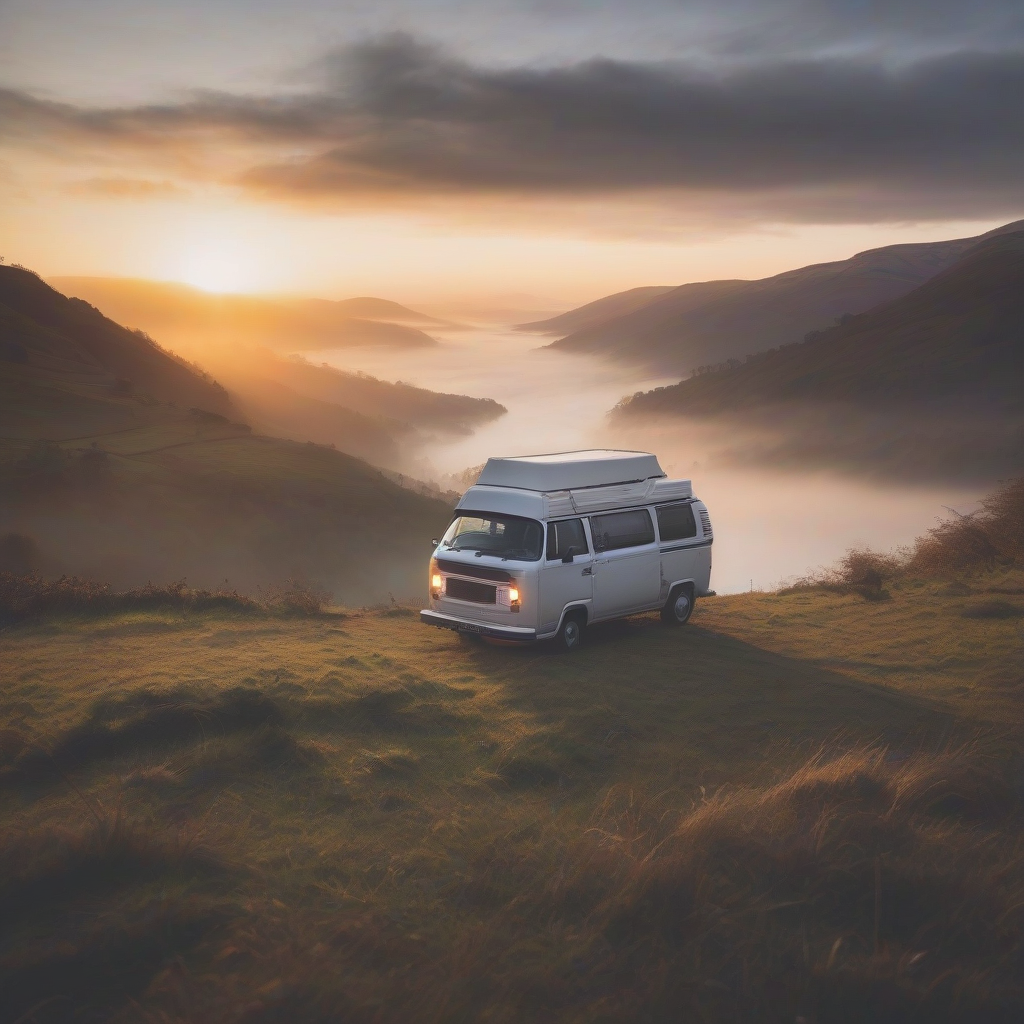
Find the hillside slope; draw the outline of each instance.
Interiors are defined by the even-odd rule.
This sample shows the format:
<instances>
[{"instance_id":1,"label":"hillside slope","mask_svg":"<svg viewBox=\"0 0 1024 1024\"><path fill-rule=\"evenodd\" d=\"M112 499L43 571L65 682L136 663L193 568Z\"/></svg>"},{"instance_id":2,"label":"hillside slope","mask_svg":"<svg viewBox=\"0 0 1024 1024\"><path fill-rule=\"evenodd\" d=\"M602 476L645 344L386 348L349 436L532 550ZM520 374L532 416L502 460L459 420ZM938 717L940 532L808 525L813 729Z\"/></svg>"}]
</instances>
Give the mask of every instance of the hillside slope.
<instances>
[{"instance_id":1,"label":"hillside slope","mask_svg":"<svg viewBox=\"0 0 1024 1024\"><path fill-rule=\"evenodd\" d=\"M0 377L10 378L15 371L19 382L45 388L66 385L135 394L140 397L229 415L233 411L226 390L199 369L166 351L141 332L130 330L112 321L83 300L65 297L28 270L0 265Z\"/></svg>"},{"instance_id":2,"label":"hillside slope","mask_svg":"<svg viewBox=\"0 0 1024 1024\"><path fill-rule=\"evenodd\" d=\"M601 353L626 361L648 364L663 371L690 373L694 368L800 341L810 332L827 328L843 315L860 313L905 294L951 266L981 239L966 238L939 242L889 246L860 253L847 260L809 266L757 281L712 282L683 286L629 314L571 334L551 344L562 351ZM990 234L1009 232L1022 225L1008 225Z\"/></svg>"},{"instance_id":3,"label":"hillside slope","mask_svg":"<svg viewBox=\"0 0 1024 1024\"><path fill-rule=\"evenodd\" d=\"M47 1024L113 1020L199 1024L517 1022L834 1022L1014 1024L1024 1016L1024 837L1020 761L1024 701L1022 599L1012 597L1013 615L978 616L1009 581L971 578L956 591L936 580L894 589L887 602L826 593L746 594L702 600L684 630L666 630L653 614L593 627L575 657L551 657L541 649L461 643L452 633L420 626L411 607L309 617L167 607L112 615L60 615L8 626L0 659L0 979L7 1019Z\"/></svg>"},{"instance_id":4,"label":"hillside slope","mask_svg":"<svg viewBox=\"0 0 1024 1024\"><path fill-rule=\"evenodd\" d=\"M1024 408L1024 231L989 238L968 251L955 265L903 297L881 305L807 341L750 357L746 362L698 374L673 386L633 397L621 406L625 414L672 412L699 413L724 412L798 400L850 402L868 406L901 406L952 399L1017 410Z\"/></svg>"},{"instance_id":5,"label":"hillside slope","mask_svg":"<svg viewBox=\"0 0 1024 1024\"><path fill-rule=\"evenodd\" d=\"M604 297L545 320L519 324L514 327L517 331L562 335L596 326L645 306L654 300L674 290L674 286L645 286L631 289Z\"/></svg>"},{"instance_id":6,"label":"hillside slope","mask_svg":"<svg viewBox=\"0 0 1024 1024\"><path fill-rule=\"evenodd\" d=\"M358 604L396 596L415 597L422 593L431 538L444 529L451 515L448 503L396 485L367 463L327 447L257 435L217 417L192 415L176 420L99 433L59 443L39 441L0 441L0 535L12 533L29 538L31 548L40 551L38 569L48 575L75 574L125 587L187 579L195 585L216 587L226 580L245 591L295 578L317 581L343 600Z\"/></svg>"}]
</instances>

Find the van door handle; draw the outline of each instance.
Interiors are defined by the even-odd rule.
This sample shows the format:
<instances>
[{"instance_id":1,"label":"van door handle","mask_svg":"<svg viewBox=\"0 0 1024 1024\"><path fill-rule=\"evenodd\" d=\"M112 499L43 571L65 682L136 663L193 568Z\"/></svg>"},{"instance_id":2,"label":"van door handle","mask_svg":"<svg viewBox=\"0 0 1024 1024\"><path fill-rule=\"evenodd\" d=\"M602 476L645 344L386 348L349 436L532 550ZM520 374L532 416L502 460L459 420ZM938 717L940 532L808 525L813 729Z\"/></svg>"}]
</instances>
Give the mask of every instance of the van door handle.
<instances>
[{"instance_id":1,"label":"van door handle","mask_svg":"<svg viewBox=\"0 0 1024 1024\"><path fill-rule=\"evenodd\" d=\"M588 576L593 574L592 567L588 566L582 570L581 576Z\"/></svg>"}]
</instances>

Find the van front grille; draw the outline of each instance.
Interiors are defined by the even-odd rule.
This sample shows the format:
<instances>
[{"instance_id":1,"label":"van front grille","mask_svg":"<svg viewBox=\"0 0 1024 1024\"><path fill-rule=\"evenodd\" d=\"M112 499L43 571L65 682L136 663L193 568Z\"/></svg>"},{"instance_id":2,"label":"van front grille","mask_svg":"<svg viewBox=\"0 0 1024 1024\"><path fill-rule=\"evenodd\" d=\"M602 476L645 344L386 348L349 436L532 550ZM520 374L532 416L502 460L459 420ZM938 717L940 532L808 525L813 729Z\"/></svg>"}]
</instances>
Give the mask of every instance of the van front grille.
<instances>
[{"instance_id":1,"label":"van front grille","mask_svg":"<svg viewBox=\"0 0 1024 1024\"><path fill-rule=\"evenodd\" d=\"M445 592L447 597L454 599L483 604L496 604L496 588L492 585L488 585L467 580L453 578L449 577L446 582Z\"/></svg>"},{"instance_id":2,"label":"van front grille","mask_svg":"<svg viewBox=\"0 0 1024 1024\"><path fill-rule=\"evenodd\" d=\"M710 518L708 511L705 509L700 509L700 515L704 537L712 537L712 530Z\"/></svg>"}]
</instances>

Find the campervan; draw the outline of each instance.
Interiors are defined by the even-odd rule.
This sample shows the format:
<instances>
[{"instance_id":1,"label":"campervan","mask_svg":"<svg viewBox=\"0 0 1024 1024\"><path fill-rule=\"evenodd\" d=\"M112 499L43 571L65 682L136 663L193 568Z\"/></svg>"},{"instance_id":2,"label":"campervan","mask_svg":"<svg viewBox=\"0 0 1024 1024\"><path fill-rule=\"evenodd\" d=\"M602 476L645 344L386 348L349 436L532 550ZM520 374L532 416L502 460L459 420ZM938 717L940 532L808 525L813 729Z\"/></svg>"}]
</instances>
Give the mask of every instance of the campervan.
<instances>
[{"instance_id":1,"label":"campervan","mask_svg":"<svg viewBox=\"0 0 1024 1024\"><path fill-rule=\"evenodd\" d=\"M429 607L421 611L421 622L466 634L524 642L555 638L566 650L579 647L588 624L657 609L667 624L682 625L690 618L696 598L710 594L712 528L706 505L693 497L690 480L668 480L654 455L643 452L592 450L527 457L491 458L458 503L453 520L435 547L429 566Z\"/></svg>"}]
</instances>

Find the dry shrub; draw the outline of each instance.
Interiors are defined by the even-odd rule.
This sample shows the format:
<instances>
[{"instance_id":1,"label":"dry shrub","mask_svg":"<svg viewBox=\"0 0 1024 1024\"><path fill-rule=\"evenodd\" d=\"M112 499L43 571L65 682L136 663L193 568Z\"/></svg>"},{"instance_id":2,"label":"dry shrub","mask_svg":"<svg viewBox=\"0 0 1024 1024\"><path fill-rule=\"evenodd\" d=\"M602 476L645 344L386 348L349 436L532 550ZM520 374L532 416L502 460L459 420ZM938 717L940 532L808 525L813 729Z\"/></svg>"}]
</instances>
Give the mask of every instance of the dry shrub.
<instances>
[{"instance_id":1,"label":"dry shrub","mask_svg":"<svg viewBox=\"0 0 1024 1024\"><path fill-rule=\"evenodd\" d=\"M869 600L886 598L885 584L901 577L932 579L1001 568L1010 569L1024 567L1024 482L1023 478L1008 483L984 499L976 512L964 515L951 511L949 516L923 537L917 539L912 549L885 554L867 549L851 549L837 564L799 579L780 593L810 589L859 594Z\"/></svg>"},{"instance_id":2,"label":"dry shrub","mask_svg":"<svg viewBox=\"0 0 1024 1024\"><path fill-rule=\"evenodd\" d=\"M968 515L952 514L917 542L907 567L908 572L914 575L929 577L997 567L1018 567L1024 564L1024 478L1010 482L984 498L978 511Z\"/></svg>"},{"instance_id":3,"label":"dry shrub","mask_svg":"<svg viewBox=\"0 0 1024 1024\"><path fill-rule=\"evenodd\" d=\"M267 608L286 614L316 616L324 613L332 600L333 594L312 581L289 580L282 586L276 586L260 592L260 601Z\"/></svg>"},{"instance_id":4,"label":"dry shrub","mask_svg":"<svg viewBox=\"0 0 1024 1024\"><path fill-rule=\"evenodd\" d=\"M0 572L0 622L54 613L98 613L165 608L194 612L218 609L252 612L268 611L280 614L313 616L323 614L333 595L313 584L295 580L261 593L254 599L231 589L210 590L190 587L185 580L157 586L151 583L124 591L116 591L108 584L72 576L63 576L55 580L48 580L38 575Z\"/></svg>"},{"instance_id":5,"label":"dry shrub","mask_svg":"<svg viewBox=\"0 0 1024 1024\"><path fill-rule=\"evenodd\" d=\"M819 589L842 594L858 594L868 600L879 600L889 597L883 586L904 572L907 557L904 553L884 554L867 549L850 549L835 566L819 570L798 580L783 592L807 589Z\"/></svg>"},{"instance_id":6,"label":"dry shrub","mask_svg":"<svg viewBox=\"0 0 1024 1024\"><path fill-rule=\"evenodd\" d=\"M158 586L151 584L123 591L114 591L111 585L71 576L63 576L55 580L47 580L37 575L20 575L12 573L0 573L0 616L17 619L40 614L67 612L108 612L171 607L192 611L220 608L255 610L260 607L257 602L232 590L213 591L189 587L185 580Z\"/></svg>"}]
</instances>

